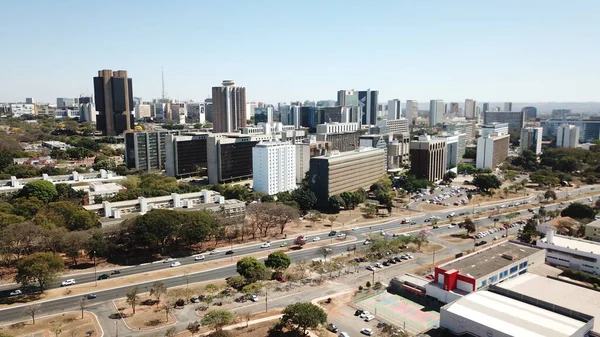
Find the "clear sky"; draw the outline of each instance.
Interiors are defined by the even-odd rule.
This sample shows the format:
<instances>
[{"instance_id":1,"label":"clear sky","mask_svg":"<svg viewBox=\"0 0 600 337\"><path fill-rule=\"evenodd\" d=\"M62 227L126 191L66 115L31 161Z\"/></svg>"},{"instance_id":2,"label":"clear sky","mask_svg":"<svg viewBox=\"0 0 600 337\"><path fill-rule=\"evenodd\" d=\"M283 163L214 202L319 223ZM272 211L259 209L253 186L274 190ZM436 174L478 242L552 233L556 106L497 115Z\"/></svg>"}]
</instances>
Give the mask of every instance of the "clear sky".
<instances>
[{"instance_id":1,"label":"clear sky","mask_svg":"<svg viewBox=\"0 0 600 337\"><path fill-rule=\"evenodd\" d=\"M159 97L161 92L161 67L164 67L167 95L172 98L202 100L224 79L234 79L237 84L247 88L247 99L275 103L280 101L334 99L338 89L379 89L381 101L393 98L427 101L431 99L493 101L600 101L600 0L311 0L63 0L2 1L0 72L0 101L23 101L25 97L33 97L38 101L55 102L55 97L72 97L93 93L92 77L101 69L125 69L133 79L134 95L147 100Z\"/></svg>"}]
</instances>

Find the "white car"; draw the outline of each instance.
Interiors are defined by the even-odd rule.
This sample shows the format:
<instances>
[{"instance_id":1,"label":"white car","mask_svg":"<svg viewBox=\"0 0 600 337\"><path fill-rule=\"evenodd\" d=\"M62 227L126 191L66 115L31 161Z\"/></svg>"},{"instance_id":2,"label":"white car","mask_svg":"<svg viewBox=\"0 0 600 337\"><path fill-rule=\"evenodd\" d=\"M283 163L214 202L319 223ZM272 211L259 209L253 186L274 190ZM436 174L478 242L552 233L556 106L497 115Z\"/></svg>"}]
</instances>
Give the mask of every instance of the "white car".
<instances>
[{"instance_id":1,"label":"white car","mask_svg":"<svg viewBox=\"0 0 600 337\"><path fill-rule=\"evenodd\" d=\"M367 240L365 240L363 244L363 245L367 245L371 244L371 241Z\"/></svg>"},{"instance_id":2,"label":"white car","mask_svg":"<svg viewBox=\"0 0 600 337\"><path fill-rule=\"evenodd\" d=\"M363 311L363 313L361 313L359 317L362 319L363 319L367 316L371 315L370 312L367 311Z\"/></svg>"},{"instance_id":3,"label":"white car","mask_svg":"<svg viewBox=\"0 0 600 337\"><path fill-rule=\"evenodd\" d=\"M256 302L258 301L258 296L256 294L252 294L250 297L250 299L251 301Z\"/></svg>"},{"instance_id":4,"label":"white car","mask_svg":"<svg viewBox=\"0 0 600 337\"><path fill-rule=\"evenodd\" d=\"M375 267L380 268L384 267L383 266L381 263L377 262L376 264L375 262Z\"/></svg>"},{"instance_id":5,"label":"white car","mask_svg":"<svg viewBox=\"0 0 600 337\"><path fill-rule=\"evenodd\" d=\"M164 260L163 263L167 263L175 261L175 259L173 258L168 258Z\"/></svg>"},{"instance_id":6,"label":"white car","mask_svg":"<svg viewBox=\"0 0 600 337\"><path fill-rule=\"evenodd\" d=\"M212 255L216 255L220 253L220 251L216 250L211 251L209 254Z\"/></svg>"},{"instance_id":7,"label":"white car","mask_svg":"<svg viewBox=\"0 0 600 337\"><path fill-rule=\"evenodd\" d=\"M342 233L341 233L337 235L338 238L342 238L346 237L346 234Z\"/></svg>"},{"instance_id":8,"label":"white car","mask_svg":"<svg viewBox=\"0 0 600 337\"><path fill-rule=\"evenodd\" d=\"M386 232L382 230L380 232L381 236L386 236Z\"/></svg>"},{"instance_id":9,"label":"white car","mask_svg":"<svg viewBox=\"0 0 600 337\"><path fill-rule=\"evenodd\" d=\"M350 335L346 332L341 332L339 335L339 337L350 337Z\"/></svg>"},{"instance_id":10,"label":"white car","mask_svg":"<svg viewBox=\"0 0 600 337\"><path fill-rule=\"evenodd\" d=\"M376 318L375 317L374 315L367 315L364 319L364 321L368 322Z\"/></svg>"},{"instance_id":11,"label":"white car","mask_svg":"<svg viewBox=\"0 0 600 337\"><path fill-rule=\"evenodd\" d=\"M10 296L15 296L22 295L22 291L18 289L17 290L10 292Z\"/></svg>"},{"instance_id":12,"label":"white car","mask_svg":"<svg viewBox=\"0 0 600 337\"><path fill-rule=\"evenodd\" d=\"M76 284L76 281L73 279L68 279L64 281L61 284L61 286L67 286Z\"/></svg>"},{"instance_id":13,"label":"white car","mask_svg":"<svg viewBox=\"0 0 600 337\"><path fill-rule=\"evenodd\" d=\"M312 240L313 242L320 241L320 237L314 237Z\"/></svg>"},{"instance_id":14,"label":"white car","mask_svg":"<svg viewBox=\"0 0 600 337\"><path fill-rule=\"evenodd\" d=\"M195 261L204 260L205 258L206 257L202 254L198 255L197 254L194 258Z\"/></svg>"},{"instance_id":15,"label":"white car","mask_svg":"<svg viewBox=\"0 0 600 337\"><path fill-rule=\"evenodd\" d=\"M181 263L177 261L170 264L172 265L169 266L174 267L181 266Z\"/></svg>"},{"instance_id":16,"label":"white car","mask_svg":"<svg viewBox=\"0 0 600 337\"><path fill-rule=\"evenodd\" d=\"M356 227L354 227L353 226L352 231L358 230L360 228Z\"/></svg>"},{"instance_id":17,"label":"white car","mask_svg":"<svg viewBox=\"0 0 600 337\"><path fill-rule=\"evenodd\" d=\"M259 247L263 248L267 248L271 246L272 245L268 242L261 244L261 246Z\"/></svg>"},{"instance_id":18,"label":"white car","mask_svg":"<svg viewBox=\"0 0 600 337\"><path fill-rule=\"evenodd\" d=\"M455 227L455 225L450 224L450 226L449 224L447 228L449 228L450 229Z\"/></svg>"},{"instance_id":19,"label":"white car","mask_svg":"<svg viewBox=\"0 0 600 337\"><path fill-rule=\"evenodd\" d=\"M374 267L370 265L369 265L365 268L368 270L373 271L374 269Z\"/></svg>"},{"instance_id":20,"label":"white car","mask_svg":"<svg viewBox=\"0 0 600 337\"><path fill-rule=\"evenodd\" d=\"M372 335L373 330L370 328L362 328L360 331L362 334L370 336L371 335Z\"/></svg>"}]
</instances>

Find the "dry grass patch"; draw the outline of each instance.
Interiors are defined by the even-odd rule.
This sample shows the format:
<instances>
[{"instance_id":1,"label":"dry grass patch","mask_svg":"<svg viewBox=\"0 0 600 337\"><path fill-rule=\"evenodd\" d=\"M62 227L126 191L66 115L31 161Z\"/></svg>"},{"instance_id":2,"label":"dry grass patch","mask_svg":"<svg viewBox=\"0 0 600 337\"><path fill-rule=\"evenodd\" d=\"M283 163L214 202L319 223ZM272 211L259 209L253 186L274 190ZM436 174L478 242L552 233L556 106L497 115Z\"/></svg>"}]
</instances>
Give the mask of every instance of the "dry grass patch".
<instances>
[{"instance_id":1,"label":"dry grass patch","mask_svg":"<svg viewBox=\"0 0 600 337\"><path fill-rule=\"evenodd\" d=\"M430 255L434 253L438 253L444 250L445 250L445 246L441 245L442 244L432 243L431 242L426 244L425 244L422 246L420 251L421 253Z\"/></svg>"},{"instance_id":2,"label":"dry grass patch","mask_svg":"<svg viewBox=\"0 0 600 337\"><path fill-rule=\"evenodd\" d=\"M147 294L141 294L139 297L139 302L136 306L135 314L134 314L131 306L127 303L125 299L118 300L114 302L119 311L124 319L125 323L132 329L137 330L147 330L162 327L176 323L177 320L173 313L173 309L167 316L167 314L163 306L166 303L160 303L156 304L155 299Z\"/></svg>"},{"instance_id":3,"label":"dry grass patch","mask_svg":"<svg viewBox=\"0 0 600 337\"><path fill-rule=\"evenodd\" d=\"M436 211L445 210L449 207L435 204L424 203L420 205L418 207L424 211Z\"/></svg>"},{"instance_id":4,"label":"dry grass patch","mask_svg":"<svg viewBox=\"0 0 600 337\"><path fill-rule=\"evenodd\" d=\"M72 312L64 314L44 317L36 319L35 326L30 320L0 327L0 332L16 337L20 337L37 333L42 333L46 336L86 336L86 332L93 330L92 337L101 335L99 323L94 315L85 312L82 320L80 312ZM59 331L59 335L55 333Z\"/></svg>"},{"instance_id":5,"label":"dry grass patch","mask_svg":"<svg viewBox=\"0 0 600 337\"><path fill-rule=\"evenodd\" d=\"M472 242L473 239L466 236L464 232L459 234L459 233L444 235L439 237L440 240L453 244L461 244L469 242Z\"/></svg>"}]
</instances>

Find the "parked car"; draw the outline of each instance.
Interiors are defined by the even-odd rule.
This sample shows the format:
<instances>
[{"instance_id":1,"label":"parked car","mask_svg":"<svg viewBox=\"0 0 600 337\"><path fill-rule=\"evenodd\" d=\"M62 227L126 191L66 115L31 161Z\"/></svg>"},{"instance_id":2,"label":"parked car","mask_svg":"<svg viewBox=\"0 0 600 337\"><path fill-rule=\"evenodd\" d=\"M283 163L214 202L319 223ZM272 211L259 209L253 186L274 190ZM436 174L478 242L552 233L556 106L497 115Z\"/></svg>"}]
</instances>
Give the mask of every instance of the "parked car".
<instances>
[{"instance_id":1,"label":"parked car","mask_svg":"<svg viewBox=\"0 0 600 337\"><path fill-rule=\"evenodd\" d=\"M376 318L375 317L374 315L367 315L364 319L364 321L368 322Z\"/></svg>"},{"instance_id":2,"label":"parked car","mask_svg":"<svg viewBox=\"0 0 600 337\"><path fill-rule=\"evenodd\" d=\"M76 281L73 279L69 279L64 281L61 283L61 286L67 286L76 284Z\"/></svg>"},{"instance_id":3,"label":"parked car","mask_svg":"<svg viewBox=\"0 0 600 337\"><path fill-rule=\"evenodd\" d=\"M381 264L383 264L383 266L388 266L391 264L387 261L385 261Z\"/></svg>"},{"instance_id":4,"label":"parked car","mask_svg":"<svg viewBox=\"0 0 600 337\"><path fill-rule=\"evenodd\" d=\"M373 330L370 328L362 328L360 331L362 334L370 336L371 335L372 335Z\"/></svg>"},{"instance_id":5,"label":"parked car","mask_svg":"<svg viewBox=\"0 0 600 337\"><path fill-rule=\"evenodd\" d=\"M199 303L200 301L198 297L196 296L194 296L190 298L190 302L195 303Z\"/></svg>"},{"instance_id":6,"label":"parked car","mask_svg":"<svg viewBox=\"0 0 600 337\"><path fill-rule=\"evenodd\" d=\"M358 316L363 319L367 316L370 315L371 315L369 311L364 311Z\"/></svg>"},{"instance_id":7,"label":"parked car","mask_svg":"<svg viewBox=\"0 0 600 337\"><path fill-rule=\"evenodd\" d=\"M329 323L328 327L328 331L329 330L333 332L336 333L340 330L332 323Z\"/></svg>"},{"instance_id":8,"label":"parked car","mask_svg":"<svg viewBox=\"0 0 600 337\"><path fill-rule=\"evenodd\" d=\"M359 316L365 311L359 309L355 311L354 316Z\"/></svg>"},{"instance_id":9,"label":"parked car","mask_svg":"<svg viewBox=\"0 0 600 337\"><path fill-rule=\"evenodd\" d=\"M252 294L251 296L250 294L250 300L254 302L257 302L258 300L258 296L256 294Z\"/></svg>"},{"instance_id":10,"label":"parked car","mask_svg":"<svg viewBox=\"0 0 600 337\"><path fill-rule=\"evenodd\" d=\"M380 268L382 268L382 264L378 262L376 264L375 262L375 267Z\"/></svg>"},{"instance_id":11,"label":"parked car","mask_svg":"<svg viewBox=\"0 0 600 337\"><path fill-rule=\"evenodd\" d=\"M374 271L374 267L370 265L369 264L366 268L367 270Z\"/></svg>"},{"instance_id":12,"label":"parked car","mask_svg":"<svg viewBox=\"0 0 600 337\"><path fill-rule=\"evenodd\" d=\"M121 273L120 270L115 270L111 272L111 275L116 275Z\"/></svg>"},{"instance_id":13,"label":"parked car","mask_svg":"<svg viewBox=\"0 0 600 337\"><path fill-rule=\"evenodd\" d=\"M17 289L18 290L15 290L11 292L10 291L10 296L16 296L21 295L23 294L21 290Z\"/></svg>"}]
</instances>

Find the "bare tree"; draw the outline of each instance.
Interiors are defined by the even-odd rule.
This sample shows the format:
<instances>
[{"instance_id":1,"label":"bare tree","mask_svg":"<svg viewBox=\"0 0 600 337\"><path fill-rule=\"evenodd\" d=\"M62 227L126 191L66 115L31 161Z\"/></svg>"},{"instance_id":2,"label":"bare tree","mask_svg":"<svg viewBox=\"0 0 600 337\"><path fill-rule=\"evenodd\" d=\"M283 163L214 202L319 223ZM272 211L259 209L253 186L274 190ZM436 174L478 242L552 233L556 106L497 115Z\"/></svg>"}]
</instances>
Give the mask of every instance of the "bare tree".
<instances>
[{"instance_id":1,"label":"bare tree","mask_svg":"<svg viewBox=\"0 0 600 337\"><path fill-rule=\"evenodd\" d=\"M84 316L84 311L87 306L87 300L84 296L80 301L79 305L81 312L81 317L83 320Z\"/></svg>"},{"instance_id":2,"label":"bare tree","mask_svg":"<svg viewBox=\"0 0 600 337\"><path fill-rule=\"evenodd\" d=\"M172 337L176 336L176 328L174 327L170 327L172 328L167 329L165 333L165 337Z\"/></svg>"},{"instance_id":3,"label":"bare tree","mask_svg":"<svg viewBox=\"0 0 600 337\"><path fill-rule=\"evenodd\" d=\"M243 316L246 322L246 329L249 325L249 322L252 316L252 312L248 311L244 313L243 312Z\"/></svg>"},{"instance_id":4,"label":"bare tree","mask_svg":"<svg viewBox=\"0 0 600 337\"><path fill-rule=\"evenodd\" d=\"M134 315L135 313L135 307L139 300L138 291L138 287L136 286L128 291L126 294L126 302L132 306L132 309Z\"/></svg>"},{"instance_id":5,"label":"bare tree","mask_svg":"<svg viewBox=\"0 0 600 337\"><path fill-rule=\"evenodd\" d=\"M150 290L150 295L155 297L157 302L157 308L159 305L161 296L167 293L167 288L164 284L164 283L160 281L155 281L157 282L154 282Z\"/></svg>"},{"instance_id":6,"label":"bare tree","mask_svg":"<svg viewBox=\"0 0 600 337\"><path fill-rule=\"evenodd\" d=\"M59 322L58 324L54 325L51 330L55 335L55 337L59 337L60 333L62 333L62 324L61 326Z\"/></svg>"},{"instance_id":7,"label":"bare tree","mask_svg":"<svg viewBox=\"0 0 600 337\"><path fill-rule=\"evenodd\" d=\"M31 305L27 305L24 309L24 312L32 318L32 324L35 325L35 317L37 313L38 315L41 305L39 304L29 304Z\"/></svg>"},{"instance_id":8,"label":"bare tree","mask_svg":"<svg viewBox=\"0 0 600 337\"><path fill-rule=\"evenodd\" d=\"M162 306L162 307L165 312L166 316L166 320L168 323L169 319L169 314L172 312L173 308L174 308L172 303L168 302Z\"/></svg>"},{"instance_id":9,"label":"bare tree","mask_svg":"<svg viewBox=\"0 0 600 337\"><path fill-rule=\"evenodd\" d=\"M190 322L186 328L189 332L190 331L192 337L194 336L194 334L199 332L201 326L200 324L197 320L193 322Z\"/></svg>"},{"instance_id":10,"label":"bare tree","mask_svg":"<svg viewBox=\"0 0 600 337\"><path fill-rule=\"evenodd\" d=\"M324 260L327 260L327 256L331 255L332 253L333 252L331 247L329 246L323 246L319 248L318 251L324 258Z\"/></svg>"}]
</instances>

